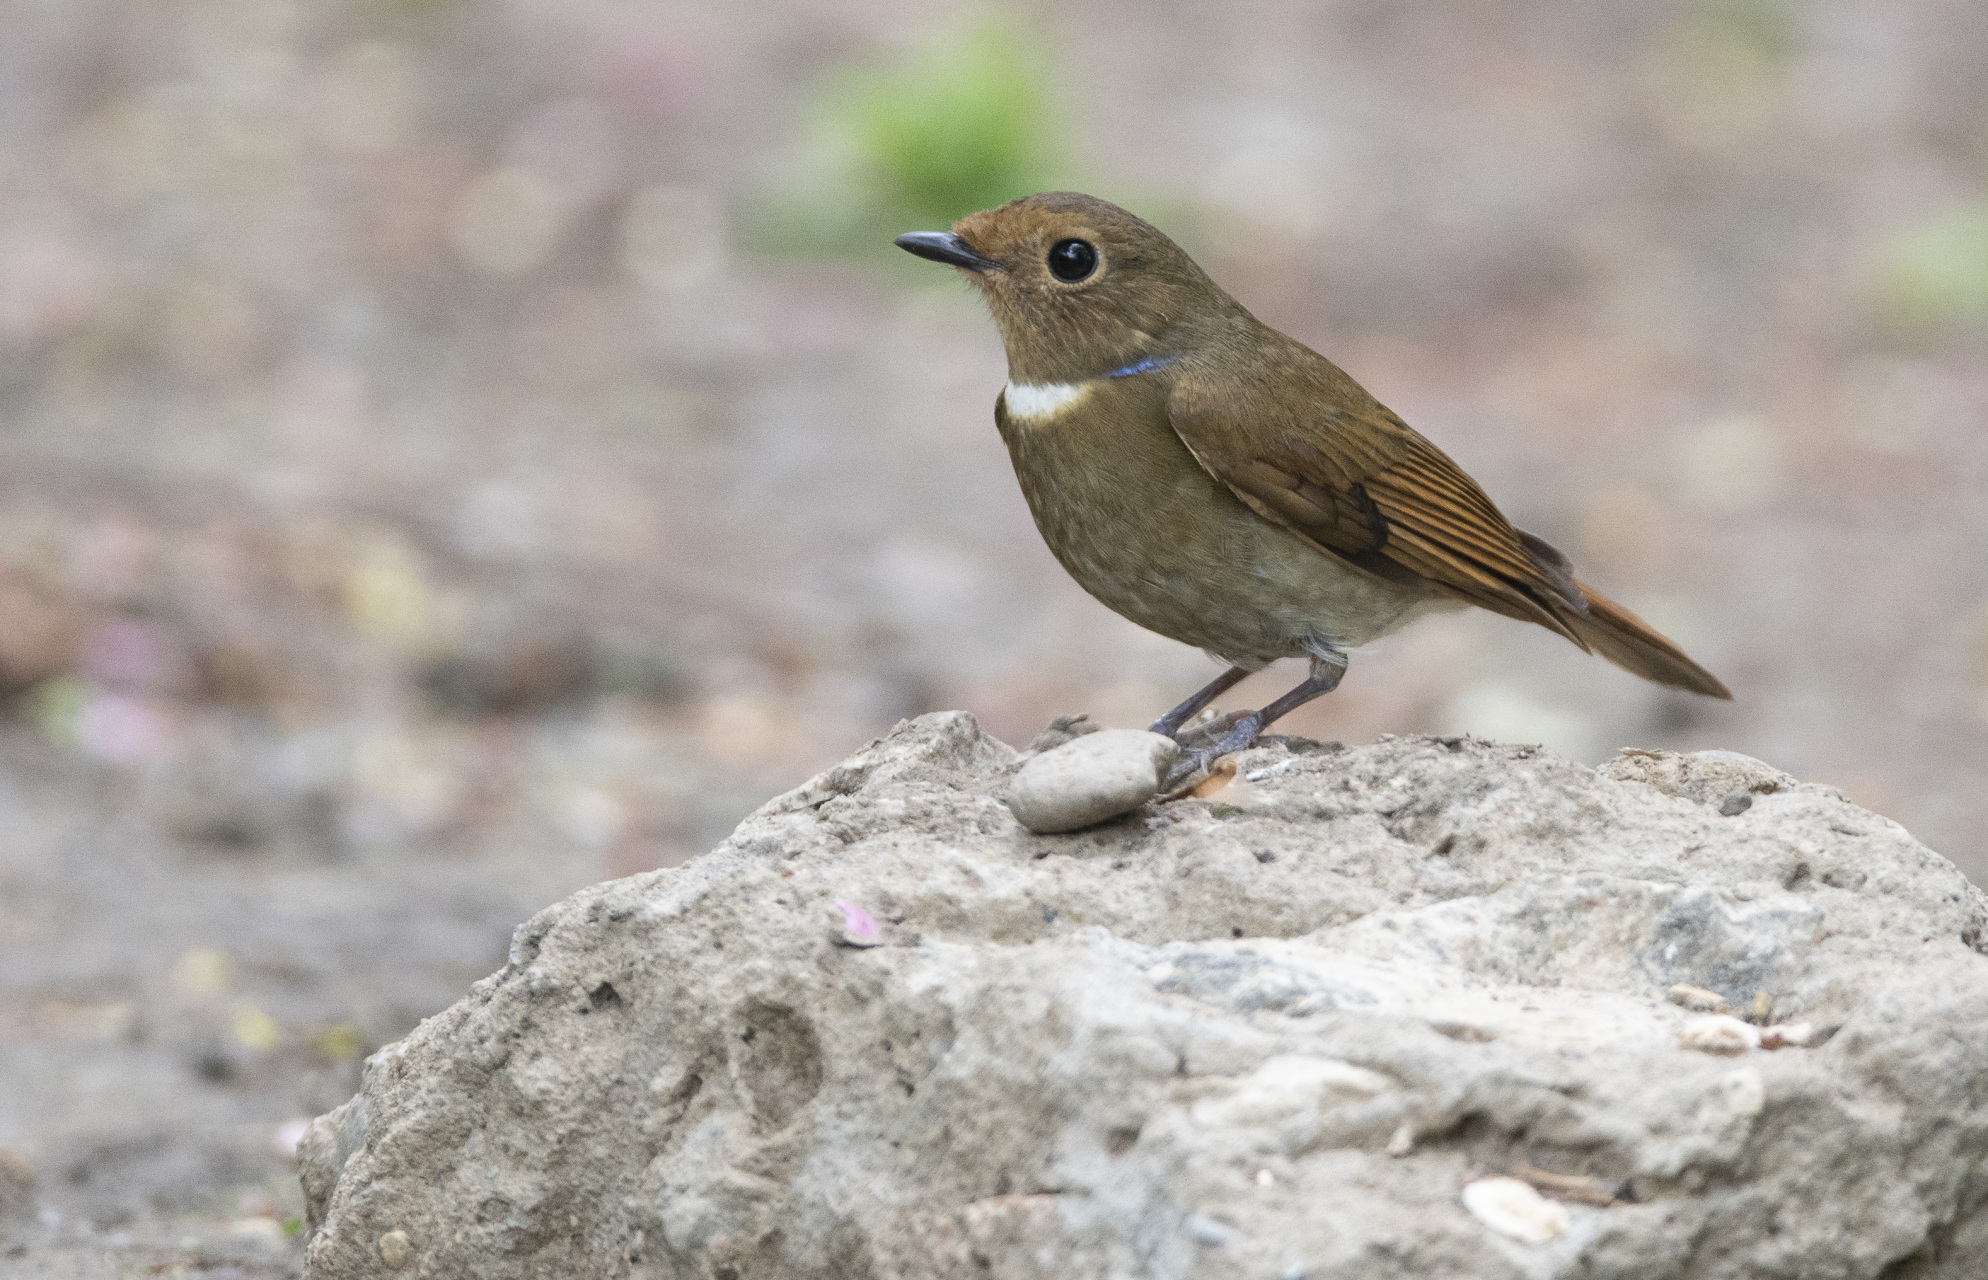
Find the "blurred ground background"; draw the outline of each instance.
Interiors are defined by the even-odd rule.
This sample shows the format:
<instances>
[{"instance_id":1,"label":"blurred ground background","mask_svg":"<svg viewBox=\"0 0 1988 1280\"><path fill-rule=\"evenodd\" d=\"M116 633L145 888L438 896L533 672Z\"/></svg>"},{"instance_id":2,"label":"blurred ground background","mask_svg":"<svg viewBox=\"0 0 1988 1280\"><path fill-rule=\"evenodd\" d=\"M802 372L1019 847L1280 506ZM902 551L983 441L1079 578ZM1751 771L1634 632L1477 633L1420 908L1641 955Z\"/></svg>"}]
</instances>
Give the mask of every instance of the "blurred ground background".
<instances>
[{"instance_id":1,"label":"blurred ground background","mask_svg":"<svg viewBox=\"0 0 1988 1280\"><path fill-rule=\"evenodd\" d=\"M966 287L887 241L1033 189L1072 186L1128 204L1180 238L1257 315L1324 350L1474 473L1516 521L1566 549L1588 579L1662 625L1736 690L1730 707L1653 691L1541 631L1484 615L1431 620L1356 660L1344 688L1286 723L1316 737L1466 730L1602 759L1620 745L1736 749L1845 789L1982 877L1988 867L1988 10L1975 0L1134 4L1092 0L1011 11L886 2L649 5L611 1L8 0L0 58L0 1246L8 1275L290 1275L299 1205L279 1126L342 1101L361 1059L497 966L514 924L579 885L679 861L716 842L744 812L912 713L961 706L1016 743L1063 711L1139 726L1214 673L1205 658L1118 621L1068 583L1036 538L990 421L1005 369L993 328ZM1226 704L1266 700L1301 673L1278 668Z\"/></svg>"}]
</instances>

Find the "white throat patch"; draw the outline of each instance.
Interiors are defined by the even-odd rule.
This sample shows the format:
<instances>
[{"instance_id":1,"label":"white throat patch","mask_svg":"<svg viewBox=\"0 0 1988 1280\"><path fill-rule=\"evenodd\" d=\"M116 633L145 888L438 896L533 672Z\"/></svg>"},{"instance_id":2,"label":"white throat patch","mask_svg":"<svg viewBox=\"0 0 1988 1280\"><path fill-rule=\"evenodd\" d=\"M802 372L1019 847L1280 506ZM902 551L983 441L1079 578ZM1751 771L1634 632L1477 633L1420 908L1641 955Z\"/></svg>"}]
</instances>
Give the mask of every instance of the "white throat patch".
<instances>
[{"instance_id":1,"label":"white throat patch","mask_svg":"<svg viewBox=\"0 0 1988 1280\"><path fill-rule=\"evenodd\" d=\"M1021 384L1010 382L1004 390L1004 400L1008 414L1013 418L1034 422L1050 420L1089 394L1091 384Z\"/></svg>"}]
</instances>

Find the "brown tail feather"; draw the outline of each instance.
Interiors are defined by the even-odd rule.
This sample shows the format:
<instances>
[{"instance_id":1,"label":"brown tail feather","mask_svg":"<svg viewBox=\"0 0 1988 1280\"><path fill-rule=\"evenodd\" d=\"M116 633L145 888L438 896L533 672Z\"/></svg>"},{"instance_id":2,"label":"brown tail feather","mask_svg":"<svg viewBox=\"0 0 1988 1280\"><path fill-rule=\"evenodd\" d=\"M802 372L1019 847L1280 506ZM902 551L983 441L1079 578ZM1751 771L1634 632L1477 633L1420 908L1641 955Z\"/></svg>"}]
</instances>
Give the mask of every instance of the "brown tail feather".
<instances>
[{"instance_id":1,"label":"brown tail feather","mask_svg":"<svg viewBox=\"0 0 1988 1280\"><path fill-rule=\"evenodd\" d=\"M1729 701L1733 696L1720 681L1690 659L1683 651L1632 613L1583 584L1577 583L1588 606L1586 615L1565 612L1561 616L1587 647L1622 669L1662 685Z\"/></svg>"}]
</instances>

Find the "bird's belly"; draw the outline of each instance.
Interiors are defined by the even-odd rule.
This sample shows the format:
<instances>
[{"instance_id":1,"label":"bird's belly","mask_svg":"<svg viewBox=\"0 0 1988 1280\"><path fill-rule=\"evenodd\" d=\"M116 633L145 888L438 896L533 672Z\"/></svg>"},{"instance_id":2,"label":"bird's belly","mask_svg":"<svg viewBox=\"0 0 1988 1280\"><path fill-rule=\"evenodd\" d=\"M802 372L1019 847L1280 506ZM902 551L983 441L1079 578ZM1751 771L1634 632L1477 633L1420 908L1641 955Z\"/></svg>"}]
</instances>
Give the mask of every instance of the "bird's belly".
<instances>
[{"instance_id":1,"label":"bird's belly","mask_svg":"<svg viewBox=\"0 0 1988 1280\"><path fill-rule=\"evenodd\" d=\"M1096 441L1048 427L1007 431L1017 474L1041 534L1061 564L1094 598L1139 625L1253 669L1281 657L1358 646L1387 633L1440 603L1348 565L1256 515L1201 467L1162 420L1163 438L1149 431L1120 442L1131 447L1099 449Z\"/></svg>"}]
</instances>

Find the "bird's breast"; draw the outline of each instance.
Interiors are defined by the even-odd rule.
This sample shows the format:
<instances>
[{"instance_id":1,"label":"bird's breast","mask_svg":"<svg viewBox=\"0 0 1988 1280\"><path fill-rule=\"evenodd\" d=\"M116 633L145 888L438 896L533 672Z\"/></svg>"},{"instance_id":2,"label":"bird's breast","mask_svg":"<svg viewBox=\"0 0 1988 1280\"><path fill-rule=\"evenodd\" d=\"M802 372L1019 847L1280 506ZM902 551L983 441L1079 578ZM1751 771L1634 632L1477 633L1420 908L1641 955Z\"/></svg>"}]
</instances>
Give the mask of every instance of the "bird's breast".
<instances>
[{"instance_id":1,"label":"bird's breast","mask_svg":"<svg viewBox=\"0 0 1988 1280\"><path fill-rule=\"evenodd\" d=\"M1359 644L1393 627L1412 602L1392 587L1311 546L1250 510L1194 459L1167 419L1165 381L1148 375L1066 384L1009 384L998 406L997 421L1038 529L1061 564L1092 596L1137 624L1249 666L1304 652L1314 643Z\"/></svg>"}]
</instances>

